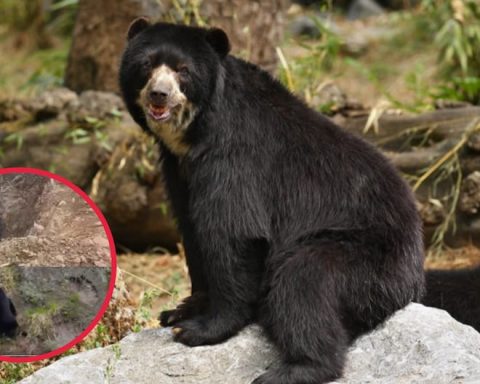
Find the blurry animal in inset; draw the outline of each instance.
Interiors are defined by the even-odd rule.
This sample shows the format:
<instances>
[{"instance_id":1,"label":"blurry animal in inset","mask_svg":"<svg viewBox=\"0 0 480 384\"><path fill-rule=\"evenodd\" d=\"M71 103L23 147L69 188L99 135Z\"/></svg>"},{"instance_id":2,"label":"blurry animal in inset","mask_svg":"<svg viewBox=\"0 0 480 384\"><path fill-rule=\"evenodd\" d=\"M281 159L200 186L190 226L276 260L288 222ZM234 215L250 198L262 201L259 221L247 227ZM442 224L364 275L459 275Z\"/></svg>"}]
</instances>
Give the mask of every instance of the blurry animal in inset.
<instances>
[{"instance_id":1,"label":"blurry animal in inset","mask_svg":"<svg viewBox=\"0 0 480 384\"><path fill-rule=\"evenodd\" d=\"M8 297L2 288L0 288L0 336L14 337L16 333L16 329L18 328L18 324L16 320L16 316L17 314L16 309L12 301Z\"/></svg>"}]
</instances>

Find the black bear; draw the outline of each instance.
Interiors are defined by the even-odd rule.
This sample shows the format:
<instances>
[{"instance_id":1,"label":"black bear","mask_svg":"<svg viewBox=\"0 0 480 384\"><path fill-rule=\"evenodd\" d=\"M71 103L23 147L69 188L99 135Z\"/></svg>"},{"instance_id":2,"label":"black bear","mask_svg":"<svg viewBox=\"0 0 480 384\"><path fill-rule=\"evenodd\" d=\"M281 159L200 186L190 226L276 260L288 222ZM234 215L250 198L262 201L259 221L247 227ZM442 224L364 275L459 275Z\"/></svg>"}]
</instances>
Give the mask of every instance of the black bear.
<instances>
[{"instance_id":1,"label":"black bear","mask_svg":"<svg viewBox=\"0 0 480 384\"><path fill-rule=\"evenodd\" d=\"M0 288L0 336L4 336L13 337L18 326L16 319L16 315L17 315L15 307L13 303L7 296L2 288Z\"/></svg>"},{"instance_id":2,"label":"black bear","mask_svg":"<svg viewBox=\"0 0 480 384\"><path fill-rule=\"evenodd\" d=\"M121 62L120 83L125 102L135 121L146 131L157 138L162 151L165 181L184 241L192 285L192 296L174 310L161 313L162 325L173 325L176 340L190 346L218 343L232 336L252 321L258 321L283 355L283 363L255 379L254 384L318 384L341 377L347 348L353 339L377 326L397 310L420 298L424 291L423 250L421 224L410 189L383 155L361 139L339 128L326 118L308 107L268 74L254 65L229 55L229 39L222 30L150 22L141 18L133 22L128 32L128 43Z\"/></svg>"},{"instance_id":3,"label":"black bear","mask_svg":"<svg viewBox=\"0 0 480 384\"><path fill-rule=\"evenodd\" d=\"M471 326L480 332L480 267L477 268L452 271L448 270L432 270L427 272L426 277L427 292L422 300L422 304L447 310L451 316L463 323Z\"/></svg>"}]
</instances>

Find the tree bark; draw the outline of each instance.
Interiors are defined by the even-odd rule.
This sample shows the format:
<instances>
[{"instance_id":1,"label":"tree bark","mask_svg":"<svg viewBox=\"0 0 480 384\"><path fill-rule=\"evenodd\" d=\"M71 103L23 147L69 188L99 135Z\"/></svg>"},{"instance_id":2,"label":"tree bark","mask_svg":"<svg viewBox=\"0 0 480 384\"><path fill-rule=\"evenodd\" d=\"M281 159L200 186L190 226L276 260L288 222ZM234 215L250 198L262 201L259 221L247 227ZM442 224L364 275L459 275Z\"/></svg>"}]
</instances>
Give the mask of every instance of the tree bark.
<instances>
[{"instance_id":1,"label":"tree bark","mask_svg":"<svg viewBox=\"0 0 480 384\"><path fill-rule=\"evenodd\" d=\"M132 20L139 16L148 16L155 15L159 18L165 15L166 9L157 0L80 0L65 77L65 86L79 93L85 90L96 90L118 92L118 74L119 60L126 41L126 33Z\"/></svg>"},{"instance_id":2,"label":"tree bark","mask_svg":"<svg viewBox=\"0 0 480 384\"><path fill-rule=\"evenodd\" d=\"M284 28L286 12L290 4L289 0L252 1L236 0L203 0L202 5L202 14L206 15L209 25L223 28L229 36L233 47L233 53L268 70L274 70L277 61L276 48L282 40Z\"/></svg>"},{"instance_id":3,"label":"tree bark","mask_svg":"<svg viewBox=\"0 0 480 384\"><path fill-rule=\"evenodd\" d=\"M221 27L227 32L232 42L233 52L268 69L274 68L276 61L275 49L282 38L284 14L289 4L289 0L255 1L245 2L241 0L207 0L199 1L199 7L194 0L187 1L187 5L182 8L175 7L173 0L160 1L154 0L80 0L78 12L65 77L65 85L77 93L87 90L98 90L118 93L118 74L119 60L125 45L125 36L129 25L134 18L141 16L147 16L153 21L183 22L202 25L206 21L208 25Z\"/></svg>"}]
</instances>

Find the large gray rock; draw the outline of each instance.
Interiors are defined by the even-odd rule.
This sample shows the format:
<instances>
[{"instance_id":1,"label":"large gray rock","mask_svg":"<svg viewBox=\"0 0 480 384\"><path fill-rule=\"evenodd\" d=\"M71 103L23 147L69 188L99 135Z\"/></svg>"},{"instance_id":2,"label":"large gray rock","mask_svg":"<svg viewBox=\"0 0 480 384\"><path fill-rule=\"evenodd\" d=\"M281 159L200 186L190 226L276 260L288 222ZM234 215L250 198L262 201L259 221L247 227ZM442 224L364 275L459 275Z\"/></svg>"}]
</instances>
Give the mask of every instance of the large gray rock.
<instances>
[{"instance_id":1,"label":"large gray rock","mask_svg":"<svg viewBox=\"0 0 480 384\"><path fill-rule=\"evenodd\" d=\"M148 330L126 337L117 346L93 350L64 358L23 380L21 384L48 384L52 383L73 384L81 383L142 384L160 383L165 384L247 384L279 358L272 347L266 340L257 326L251 326L235 337L220 345L192 348L173 343L169 329ZM400 311L376 331L359 339L350 349L344 377L335 384L417 384L469 384L480 383L480 334L472 328L456 322L446 312L411 303L405 310Z\"/></svg>"},{"instance_id":2,"label":"large gray rock","mask_svg":"<svg viewBox=\"0 0 480 384\"><path fill-rule=\"evenodd\" d=\"M379 15L385 13L384 9L374 0L356 0L352 2L352 3L348 11L347 17L352 20L366 18Z\"/></svg>"}]
</instances>

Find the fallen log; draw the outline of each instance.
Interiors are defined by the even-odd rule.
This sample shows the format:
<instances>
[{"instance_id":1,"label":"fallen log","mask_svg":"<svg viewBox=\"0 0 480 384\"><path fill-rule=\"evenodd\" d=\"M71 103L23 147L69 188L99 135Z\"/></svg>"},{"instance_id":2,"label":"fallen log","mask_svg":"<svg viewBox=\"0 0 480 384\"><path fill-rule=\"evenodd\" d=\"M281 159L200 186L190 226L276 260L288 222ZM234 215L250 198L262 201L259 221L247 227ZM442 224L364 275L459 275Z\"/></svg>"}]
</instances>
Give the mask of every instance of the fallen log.
<instances>
[{"instance_id":1,"label":"fallen log","mask_svg":"<svg viewBox=\"0 0 480 384\"><path fill-rule=\"evenodd\" d=\"M346 129L365 138L380 148L395 166L412 180L412 185L415 189L421 215L424 221L424 227L427 243L438 237L438 231L445 219L451 221L450 225L442 226L446 233L442 235L445 243L452 246L471 244L480 245L480 216L476 209L470 208L478 204L468 195L472 189L471 174L480 170L480 107L472 106L462 106L458 108L441 109L417 115L391 113L385 112L374 122L378 129L365 129L370 120L368 113L338 113L333 119ZM458 167L453 166L452 161L458 161ZM461 188L454 183L461 181ZM455 206L460 200L460 207ZM473 199L478 198L475 193ZM465 186L466 182L471 187Z\"/></svg>"},{"instance_id":2,"label":"fallen log","mask_svg":"<svg viewBox=\"0 0 480 384\"><path fill-rule=\"evenodd\" d=\"M79 95L67 90L61 89L32 100L0 102L0 167L33 167L52 171L68 179L89 193L105 214L119 247L139 251L158 246L175 250L179 239L158 169L159 156L157 147L138 127L124 110L122 101L115 94L87 91Z\"/></svg>"},{"instance_id":3,"label":"fallen log","mask_svg":"<svg viewBox=\"0 0 480 384\"><path fill-rule=\"evenodd\" d=\"M68 178L88 192L100 206L111 226L118 243L128 249L140 251L159 246L174 250L179 239L158 168L159 154L154 142L143 134L125 111L121 100L114 94L88 91L79 95L67 90L58 89L51 93L47 93L34 100L0 102L0 167L29 166L50 170ZM456 183L455 172L460 171L463 184L467 183L470 174L480 170L480 135L471 126L480 116L480 107L470 106L437 110L417 115L407 115L385 112L377 120L378 130L364 130L370 115L367 110L341 111L332 118L346 129L364 137L382 150L395 166L415 184L422 176L426 178L416 190L420 211L424 220L427 244L444 220L449 219L452 200L451 192ZM454 245L480 241L480 215L474 208L454 211L457 231L449 230L445 237L447 244ZM438 169L456 158L460 166L449 178L447 172L439 183L437 173L425 176L425 172L437 163ZM469 208L477 205L468 194L471 189L463 185L458 191L455 201L470 201ZM447 156L448 162L438 163Z\"/></svg>"}]
</instances>

